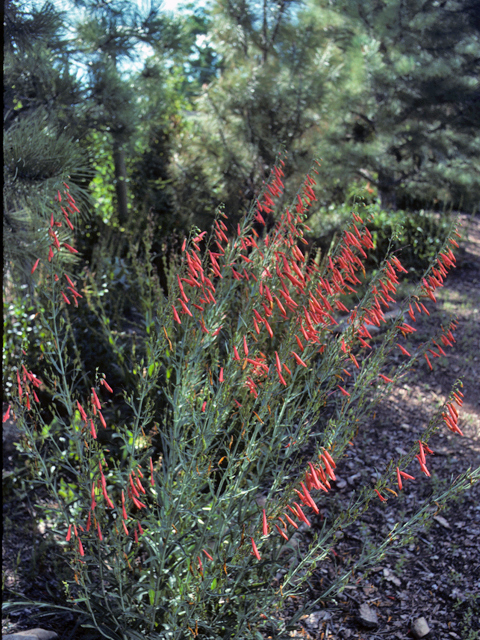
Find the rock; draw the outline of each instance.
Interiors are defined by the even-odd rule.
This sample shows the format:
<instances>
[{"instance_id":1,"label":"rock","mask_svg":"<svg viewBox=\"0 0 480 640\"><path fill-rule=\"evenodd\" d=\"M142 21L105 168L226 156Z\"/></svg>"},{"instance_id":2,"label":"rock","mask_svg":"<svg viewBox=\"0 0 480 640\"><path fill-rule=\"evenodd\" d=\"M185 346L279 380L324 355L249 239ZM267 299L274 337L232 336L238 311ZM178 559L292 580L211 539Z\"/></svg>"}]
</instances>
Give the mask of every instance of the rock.
<instances>
[{"instance_id":1,"label":"rock","mask_svg":"<svg viewBox=\"0 0 480 640\"><path fill-rule=\"evenodd\" d=\"M448 522L444 517L438 515L433 517L433 519L446 529L450 529L451 528Z\"/></svg>"},{"instance_id":2,"label":"rock","mask_svg":"<svg viewBox=\"0 0 480 640\"><path fill-rule=\"evenodd\" d=\"M389 581L394 583L396 586L400 587L401 583L400 579L393 574L391 573L389 569L385 568L383 571L384 578Z\"/></svg>"},{"instance_id":3,"label":"rock","mask_svg":"<svg viewBox=\"0 0 480 640\"><path fill-rule=\"evenodd\" d=\"M413 636L418 639L425 638L429 635L430 629L426 620L423 616L413 622L411 631Z\"/></svg>"},{"instance_id":4,"label":"rock","mask_svg":"<svg viewBox=\"0 0 480 640\"><path fill-rule=\"evenodd\" d=\"M20 631L10 634L3 636L3 640L52 640L58 637L58 634L52 631L39 628L35 628L33 629L24 631Z\"/></svg>"},{"instance_id":5,"label":"rock","mask_svg":"<svg viewBox=\"0 0 480 640\"><path fill-rule=\"evenodd\" d=\"M366 603L360 604L359 615L359 619L361 623L365 628L372 629L376 629L378 626L378 619L376 611L370 607Z\"/></svg>"},{"instance_id":6,"label":"rock","mask_svg":"<svg viewBox=\"0 0 480 640\"><path fill-rule=\"evenodd\" d=\"M310 614L304 619L304 623L311 629L320 631L320 624L322 620L327 620L331 617L329 613L324 611L318 611Z\"/></svg>"}]
</instances>

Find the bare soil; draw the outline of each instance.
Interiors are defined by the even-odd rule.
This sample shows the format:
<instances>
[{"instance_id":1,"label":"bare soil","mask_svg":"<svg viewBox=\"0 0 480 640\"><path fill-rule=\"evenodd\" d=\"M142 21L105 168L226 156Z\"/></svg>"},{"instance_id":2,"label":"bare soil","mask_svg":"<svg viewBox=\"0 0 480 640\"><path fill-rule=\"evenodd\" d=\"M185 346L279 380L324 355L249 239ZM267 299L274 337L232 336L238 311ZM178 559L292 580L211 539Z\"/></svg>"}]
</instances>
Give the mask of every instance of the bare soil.
<instances>
[{"instance_id":1,"label":"bare soil","mask_svg":"<svg viewBox=\"0 0 480 640\"><path fill-rule=\"evenodd\" d=\"M346 506L355 490L367 482L371 482L391 457L405 452L406 444L420 439L432 415L444 401L457 377L463 378L465 401L460 412L459 425L465 436L455 435L444 427L429 442L435 454L428 459L432 478L427 478L416 468L415 482L408 482L398 498L392 495L367 512L360 523L348 528L338 536L329 560L318 569L310 586L309 599L316 600L352 557L357 556L367 542L390 530L397 520L466 469L480 467L480 219L463 217L465 239L458 254L457 266L438 293L438 305L428 305L432 315L418 318L412 344L423 341L441 324L457 318L456 343L445 358L435 359L433 372L422 361L379 407L371 424L360 432L349 455L338 463L333 509ZM418 533L405 549L395 551L367 574L358 573L344 591L332 601L321 602L312 613L302 619L302 630L291 633L292 637L320 640L368 640L389 639L408 640L428 631L427 640L474 640L480 637L480 484L477 483ZM65 604L67 599L62 581L66 579L64 564L51 541L48 521L38 520L35 504L48 498L33 494L24 465L14 445L18 435L12 422L4 424L3 481L4 517L2 586L5 600L14 600L17 593L37 601ZM95 640L98 636L94 631L79 629L72 614L59 612L44 618L40 609L27 607L1 620L3 633L38 627L55 630L61 640ZM290 601L283 613L285 617L298 608L300 602ZM326 511L311 522L314 529L320 527ZM416 626L423 616L428 627ZM369 625L365 615L377 620Z\"/></svg>"}]
</instances>

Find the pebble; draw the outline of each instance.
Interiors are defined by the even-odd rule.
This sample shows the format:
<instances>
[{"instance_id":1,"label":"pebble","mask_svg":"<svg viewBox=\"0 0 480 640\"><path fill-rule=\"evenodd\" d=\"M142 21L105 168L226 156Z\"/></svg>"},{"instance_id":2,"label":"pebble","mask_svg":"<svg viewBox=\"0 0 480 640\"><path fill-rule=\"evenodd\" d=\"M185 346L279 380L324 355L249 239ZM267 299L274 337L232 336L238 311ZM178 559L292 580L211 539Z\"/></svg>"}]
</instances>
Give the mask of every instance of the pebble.
<instances>
[{"instance_id":1,"label":"pebble","mask_svg":"<svg viewBox=\"0 0 480 640\"><path fill-rule=\"evenodd\" d=\"M424 638L429 635L430 629L426 620L424 617L419 617L421 618L416 619L412 626L411 632L414 637L418 639Z\"/></svg>"},{"instance_id":2,"label":"pebble","mask_svg":"<svg viewBox=\"0 0 480 640\"><path fill-rule=\"evenodd\" d=\"M359 619L361 623L365 628L374 629L378 628L378 619L377 612L365 603L360 605L359 614Z\"/></svg>"}]
</instances>

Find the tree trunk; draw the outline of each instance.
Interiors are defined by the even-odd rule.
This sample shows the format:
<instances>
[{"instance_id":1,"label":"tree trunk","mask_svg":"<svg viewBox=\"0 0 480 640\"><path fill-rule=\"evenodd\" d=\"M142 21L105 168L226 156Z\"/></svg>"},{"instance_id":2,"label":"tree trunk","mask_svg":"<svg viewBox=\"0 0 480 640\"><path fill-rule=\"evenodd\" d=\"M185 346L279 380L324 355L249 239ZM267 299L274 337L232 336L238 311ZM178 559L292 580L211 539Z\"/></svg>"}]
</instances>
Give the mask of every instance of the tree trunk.
<instances>
[{"instance_id":1,"label":"tree trunk","mask_svg":"<svg viewBox=\"0 0 480 640\"><path fill-rule=\"evenodd\" d=\"M114 140L113 149L113 153L115 180L115 185L117 200L117 208L119 224L122 226L126 225L129 215L128 207L127 184L127 176L125 158L125 151L121 142Z\"/></svg>"},{"instance_id":2,"label":"tree trunk","mask_svg":"<svg viewBox=\"0 0 480 640\"><path fill-rule=\"evenodd\" d=\"M393 172L381 168L378 173L378 191L380 198L382 210L397 210L396 192L396 183Z\"/></svg>"}]
</instances>

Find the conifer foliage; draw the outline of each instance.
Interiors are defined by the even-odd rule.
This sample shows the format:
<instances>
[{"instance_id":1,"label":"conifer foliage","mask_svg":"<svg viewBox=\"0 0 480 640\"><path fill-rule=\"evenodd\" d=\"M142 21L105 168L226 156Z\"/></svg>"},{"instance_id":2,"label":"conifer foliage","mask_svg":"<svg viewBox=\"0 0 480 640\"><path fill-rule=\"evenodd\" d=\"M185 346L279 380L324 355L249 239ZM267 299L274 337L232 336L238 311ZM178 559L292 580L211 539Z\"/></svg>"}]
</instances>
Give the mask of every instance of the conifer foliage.
<instances>
[{"instance_id":1,"label":"conifer foliage","mask_svg":"<svg viewBox=\"0 0 480 640\"><path fill-rule=\"evenodd\" d=\"M10 0L5 3L4 54L4 204L3 226L4 246L4 268L29 274L28 264L41 255L45 246L40 231L51 214L50 194L60 188L62 179L69 174L72 178L72 190L76 197L79 211L86 215L85 205L88 199L86 192L77 185L88 179L87 163L67 128L68 123L73 117L80 98L80 89L69 68L62 15L50 4L26 11L16 2Z\"/></svg>"},{"instance_id":2,"label":"conifer foliage","mask_svg":"<svg viewBox=\"0 0 480 640\"><path fill-rule=\"evenodd\" d=\"M325 160L326 174L337 164L339 174L362 178L377 187L383 208L430 206L434 202L477 210L480 196L480 176L478 159L480 151L479 127L480 123L480 24L478 4L467 0L448 0L444 2L403 1L391 0L385 2L346 0L334 3L333 9L342 19L329 26L335 44L341 48L344 60L355 60L354 75L348 83L339 86L340 119L336 120L333 112L329 129L331 133L323 143L321 154ZM321 0L315 0L312 5L321 7L325 5Z\"/></svg>"}]
</instances>

